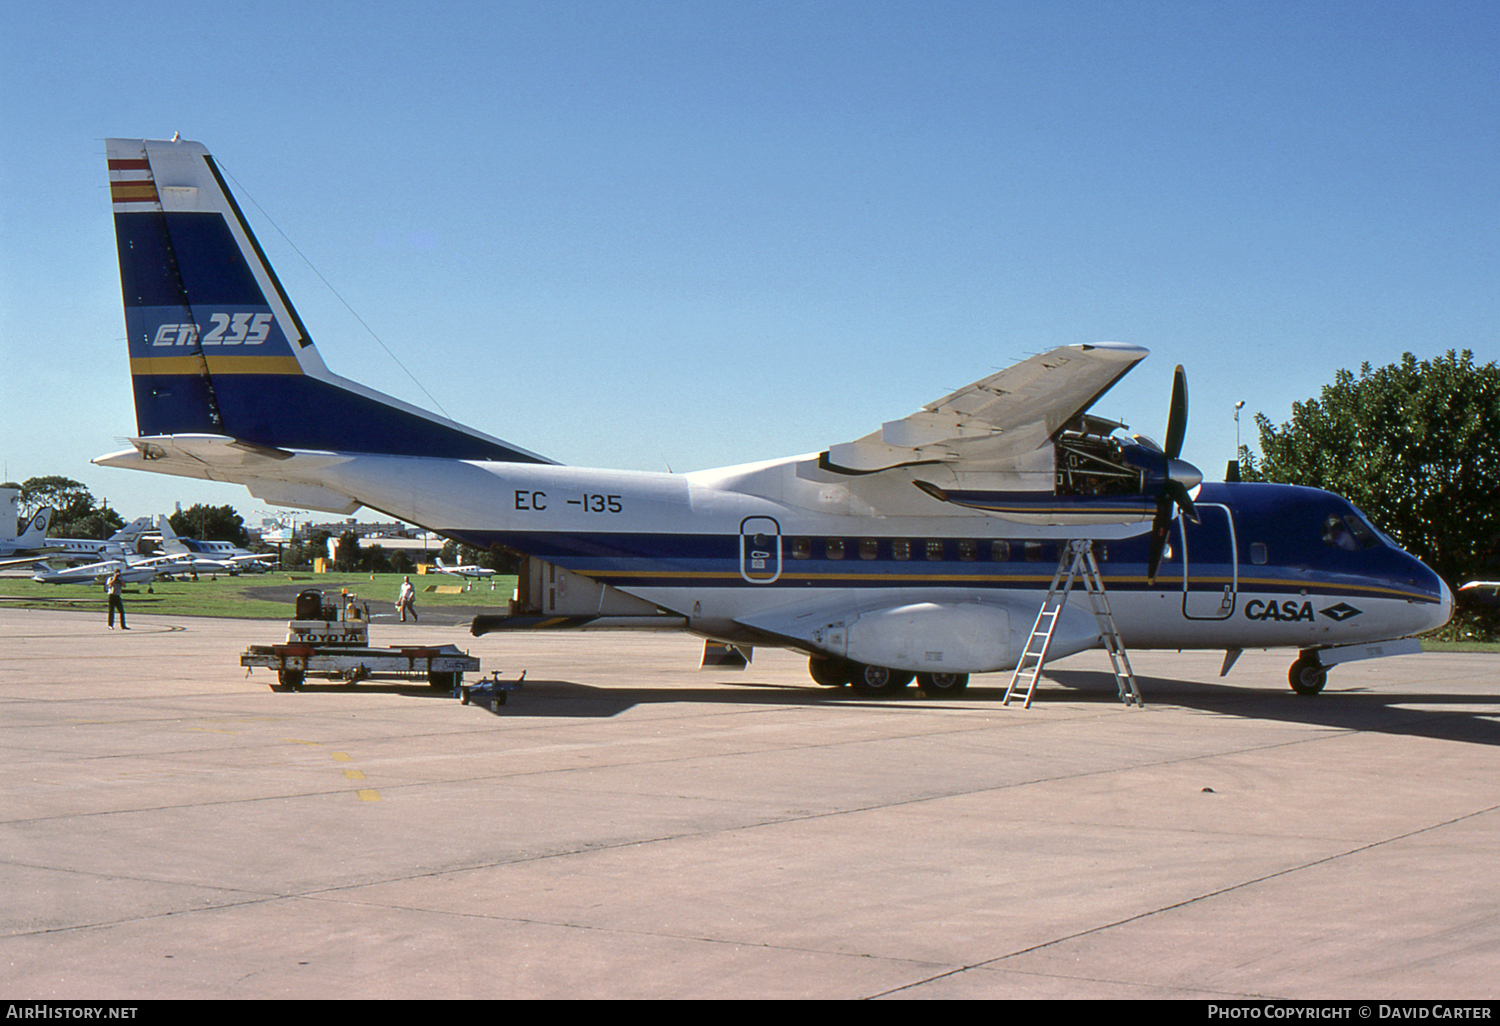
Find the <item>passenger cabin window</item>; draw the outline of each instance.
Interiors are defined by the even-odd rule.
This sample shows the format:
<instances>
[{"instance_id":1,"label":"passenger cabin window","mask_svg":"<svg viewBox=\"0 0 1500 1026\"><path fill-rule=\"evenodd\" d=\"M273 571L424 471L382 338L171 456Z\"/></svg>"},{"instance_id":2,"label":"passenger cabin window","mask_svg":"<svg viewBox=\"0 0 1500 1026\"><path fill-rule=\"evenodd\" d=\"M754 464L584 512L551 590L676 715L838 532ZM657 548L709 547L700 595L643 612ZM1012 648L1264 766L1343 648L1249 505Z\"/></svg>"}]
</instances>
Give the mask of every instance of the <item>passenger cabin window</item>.
<instances>
[{"instance_id":1,"label":"passenger cabin window","mask_svg":"<svg viewBox=\"0 0 1500 1026\"><path fill-rule=\"evenodd\" d=\"M1263 565L1268 562L1268 553L1266 544L1262 542L1253 542L1250 547L1250 555L1252 564Z\"/></svg>"},{"instance_id":2,"label":"passenger cabin window","mask_svg":"<svg viewBox=\"0 0 1500 1026\"><path fill-rule=\"evenodd\" d=\"M995 562L1006 562L1010 560L1010 545L1008 541L1002 540L993 540L990 545L991 560Z\"/></svg>"},{"instance_id":3,"label":"passenger cabin window","mask_svg":"<svg viewBox=\"0 0 1500 1026\"><path fill-rule=\"evenodd\" d=\"M903 539L896 539L891 542L892 560L905 561L911 559L911 544L909 540Z\"/></svg>"},{"instance_id":4,"label":"passenger cabin window","mask_svg":"<svg viewBox=\"0 0 1500 1026\"><path fill-rule=\"evenodd\" d=\"M811 558L811 550L812 544L810 539L806 538L794 538L791 545L792 553L794 559L804 560Z\"/></svg>"},{"instance_id":5,"label":"passenger cabin window","mask_svg":"<svg viewBox=\"0 0 1500 1026\"><path fill-rule=\"evenodd\" d=\"M925 542L926 559L930 561L941 561L944 557L944 544L942 540L938 539L930 539Z\"/></svg>"},{"instance_id":6,"label":"passenger cabin window","mask_svg":"<svg viewBox=\"0 0 1500 1026\"><path fill-rule=\"evenodd\" d=\"M958 558L962 561L972 561L976 560L978 551L978 543L970 539L960 539L958 542Z\"/></svg>"},{"instance_id":7,"label":"passenger cabin window","mask_svg":"<svg viewBox=\"0 0 1500 1026\"><path fill-rule=\"evenodd\" d=\"M871 538L861 538L859 544L859 558L863 560L874 560L878 558L879 545L877 539Z\"/></svg>"},{"instance_id":8,"label":"passenger cabin window","mask_svg":"<svg viewBox=\"0 0 1500 1026\"><path fill-rule=\"evenodd\" d=\"M826 558L830 560L843 560L845 553L845 543L843 539L831 538L826 541L825 552Z\"/></svg>"},{"instance_id":9,"label":"passenger cabin window","mask_svg":"<svg viewBox=\"0 0 1500 1026\"><path fill-rule=\"evenodd\" d=\"M1037 541L1029 541L1024 543L1024 555L1027 562L1038 562L1043 560L1043 546L1041 542Z\"/></svg>"}]
</instances>

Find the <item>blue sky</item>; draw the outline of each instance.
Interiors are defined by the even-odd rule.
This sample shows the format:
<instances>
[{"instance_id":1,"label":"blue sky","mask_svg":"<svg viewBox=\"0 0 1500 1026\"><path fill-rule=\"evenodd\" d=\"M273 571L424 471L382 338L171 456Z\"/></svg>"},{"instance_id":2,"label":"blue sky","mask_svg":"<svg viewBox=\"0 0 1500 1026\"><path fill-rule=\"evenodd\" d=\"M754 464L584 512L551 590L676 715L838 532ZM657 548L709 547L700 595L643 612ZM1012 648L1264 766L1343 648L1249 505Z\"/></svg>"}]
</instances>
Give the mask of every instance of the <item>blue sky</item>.
<instances>
[{"instance_id":1,"label":"blue sky","mask_svg":"<svg viewBox=\"0 0 1500 1026\"><path fill-rule=\"evenodd\" d=\"M1253 443L1255 411L1280 422L1344 368L1471 348L1482 363L1500 357L1500 6L1490 2L910 2L438 2L12 3L0 14L0 459L10 480L57 472L83 481L128 517L169 510L173 501L231 503L253 520L263 507L241 489L90 466L134 432L102 139L110 136L197 139L215 154L331 368L424 406L434 405L360 323L362 319L453 418L569 464L684 471L806 452L858 437L1000 367L1057 344L1121 339L1153 353L1094 408L1160 439L1174 364L1186 365L1193 405L1184 455L1216 478L1234 449L1233 403L1244 399L1243 438Z\"/></svg>"}]
</instances>

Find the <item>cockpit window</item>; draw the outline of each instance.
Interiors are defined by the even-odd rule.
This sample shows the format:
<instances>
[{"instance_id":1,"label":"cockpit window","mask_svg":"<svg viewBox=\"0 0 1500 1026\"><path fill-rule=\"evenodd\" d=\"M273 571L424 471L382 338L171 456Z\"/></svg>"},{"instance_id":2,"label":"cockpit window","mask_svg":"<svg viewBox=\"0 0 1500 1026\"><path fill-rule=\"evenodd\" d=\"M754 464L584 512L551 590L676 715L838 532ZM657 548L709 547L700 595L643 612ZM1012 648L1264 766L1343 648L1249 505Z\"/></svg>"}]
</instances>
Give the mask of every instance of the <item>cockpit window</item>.
<instances>
[{"instance_id":1,"label":"cockpit window","mask_svg":"<svg viewBox=\"0 0 1500 1026\"><path fill-rule=\"evenodd\" d=\"M1369 526L1356 516L1331 514L1323 522L1322 541L1328 546L1350 551L1372 547L1379 544L1379 540Z\"/></svg>"}]
</instances>

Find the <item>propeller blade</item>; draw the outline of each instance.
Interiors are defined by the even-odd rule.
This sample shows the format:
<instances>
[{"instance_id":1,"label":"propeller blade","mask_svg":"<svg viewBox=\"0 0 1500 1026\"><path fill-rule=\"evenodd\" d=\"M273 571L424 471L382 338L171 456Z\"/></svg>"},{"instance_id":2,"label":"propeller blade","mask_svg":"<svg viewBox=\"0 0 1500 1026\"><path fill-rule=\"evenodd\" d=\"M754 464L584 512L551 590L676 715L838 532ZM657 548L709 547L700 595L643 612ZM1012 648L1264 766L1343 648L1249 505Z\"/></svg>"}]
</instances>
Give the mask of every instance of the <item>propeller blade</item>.
<instances>
[{"instance_id":1,"label":"propeller blade","mask_svg":"<svg viewBox=\"0 0 1500 1026\"><path fill-rule=\"evenodd\" d=\"M1174 459L1179 457L1185 436L1188 412L1188 396L1185 370L1182 365L1177 365L1174 374L1174 379L1164 451L1168 457Z\"/></svg>"},{"instance_id":2,"label":"propeller blade","mask_svg":"<svg viewBox=\"0 0 1500 1026\"><path fill-rule=\"evenodd\" d=\"M1153 585L1160 565L1170 528L1172 505L1171 500L1164 496L1158 504L1151 532L1147 574L1148 586Z\"/></svg>"},{"instance_id":3,"label":"propeller blade","mask_svg":"<svg viewBox=\"0 0 1500 1026\"><path fill-rule=\"evenodd\" d=\"M1175 507L1181 511L1183 516L1196 523L1200 520L1188 489L1201 481L1201 473L1194 467L1179 459L1185 437L1188 413L1188 391L1184 366L1178 365L1175 369L1165 444L1161 451L1162 491L1158 499L1149 542L1147 575L1148 585L1153 585L1165 550Z\"/></svg>"},{"instance_id":4,"label":"propeller blade","mask_svg":"<svg viewBox=\"0 0 1500 1026\"><path fill-rule=\"evenodd\" d=\"M1170 478L1165 485L1167 494L1187 518L1196 523L1201 522L1187 487L1183 482Z\"/></svg>"}]
</instances>

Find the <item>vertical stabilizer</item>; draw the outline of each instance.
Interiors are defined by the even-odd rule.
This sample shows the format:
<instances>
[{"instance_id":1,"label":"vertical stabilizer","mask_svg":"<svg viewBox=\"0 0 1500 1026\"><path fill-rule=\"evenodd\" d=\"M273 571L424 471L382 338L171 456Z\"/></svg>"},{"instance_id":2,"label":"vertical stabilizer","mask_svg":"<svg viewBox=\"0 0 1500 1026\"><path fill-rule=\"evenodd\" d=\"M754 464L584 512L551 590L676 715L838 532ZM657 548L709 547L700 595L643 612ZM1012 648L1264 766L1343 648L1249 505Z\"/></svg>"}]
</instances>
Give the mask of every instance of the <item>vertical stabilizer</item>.
<instances>
[{"instance_id":1,"label":"vertical stabilizer","mask_svg":"<svg viewBox=\"0 0 1500 1026\"><path fill-rule=\"evenodd\" d=\"M16 545L20 548L35 548L43 546L54 510L52 506L46 506L36 512L31 518L24 530L16 539Z\"/></svg>"},{"instance_id":2,"label":"vertical stabilizer","mask_svg":"<svg viewBox=\"0 0 1500 1026\"><path fill-rule=\"evenodd\" d=\"M143 437L186 434L229 436L239 441L278 448L524 462L551 461L330 373L205 147L195 142L107 139L108 164L138 428Z\"/></svg>"}]
</instances>

